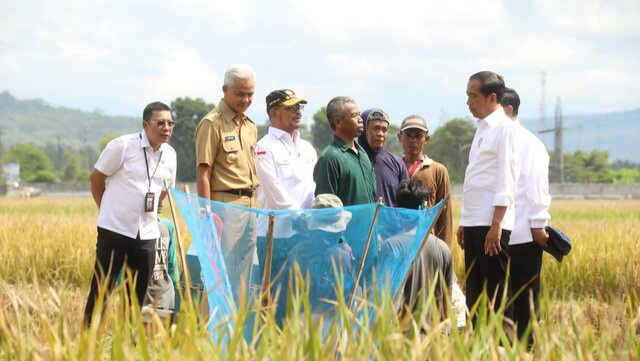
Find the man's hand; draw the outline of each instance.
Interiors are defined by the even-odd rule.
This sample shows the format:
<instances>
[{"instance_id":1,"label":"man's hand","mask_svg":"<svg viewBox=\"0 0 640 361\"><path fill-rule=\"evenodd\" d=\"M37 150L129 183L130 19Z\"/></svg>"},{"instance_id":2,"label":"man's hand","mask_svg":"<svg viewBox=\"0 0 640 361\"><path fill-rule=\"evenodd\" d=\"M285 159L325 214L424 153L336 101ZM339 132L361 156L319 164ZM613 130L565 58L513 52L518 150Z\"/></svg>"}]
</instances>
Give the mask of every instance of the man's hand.
<instances>
[{"instance_id":1,"label":"man's hand","mask_svg":"<svg viewBox=\"0 0 640 361\"><path fill-rule=\"evenodd\" d=\"M500 239L501 239L502 230L500 225L492 225L489 230L486 236L485 241L485 245L484 250L486 255L493 256L499 254L501 251Z\"/></svg>"},{"instance_id":2,"label":"man's hand","mask_svg":"<svg viewBox=\"0 0 640 361\"><path fill-rule=\"evenodd\" d=\"M548 244L549 235L544 228L531 228L531 230L534 242L541 246L541 247L546 248Z\"/></svg>"},{"instance_id":3,"label":"man's hand","mask_svg":"<svg viewBox=\"0 0 640 361\"><path fill-rule=\"evenodd\" d=\"M461 248L463 251L464 249L464 228L463 226L459 226L457 232L457 242Z\"/></svg>"}]
</instances>

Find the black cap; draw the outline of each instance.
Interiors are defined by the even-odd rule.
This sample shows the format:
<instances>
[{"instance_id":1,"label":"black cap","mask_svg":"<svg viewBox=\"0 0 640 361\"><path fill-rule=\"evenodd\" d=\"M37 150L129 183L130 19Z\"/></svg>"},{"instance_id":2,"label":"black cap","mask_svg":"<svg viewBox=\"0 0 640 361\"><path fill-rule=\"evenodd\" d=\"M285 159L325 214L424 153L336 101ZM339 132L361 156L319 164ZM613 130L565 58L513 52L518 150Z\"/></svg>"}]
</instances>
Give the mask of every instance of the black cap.
<instances>
[{"instance_id":1,"label":"black cap","mask_svg":"<svg viewBox=\"0 0 640 361\"><path fill-rule=\"evenodd\" d=\"M571 242L567 235L555 227L548 226L544 228L548 232L549 236L547 246L542 249L547 252L553 256L558 262L561 262L564 256L568 255L572 247Z\"/></svg>"},{"instance_id":2,"label":"black cap","mask_svg":"<svg viewBox=\"0 0 640 361\"><path fill-rule=\"evenodd\" d=\"M278 107L287 107L295 105L300 103L303 104L307 104L307 101L301 98L297 97L295 93L291 90L287 89L277 90L273 91L266 97L267 111L268 112L272 109Z\"/></svg>"}]
</instances>

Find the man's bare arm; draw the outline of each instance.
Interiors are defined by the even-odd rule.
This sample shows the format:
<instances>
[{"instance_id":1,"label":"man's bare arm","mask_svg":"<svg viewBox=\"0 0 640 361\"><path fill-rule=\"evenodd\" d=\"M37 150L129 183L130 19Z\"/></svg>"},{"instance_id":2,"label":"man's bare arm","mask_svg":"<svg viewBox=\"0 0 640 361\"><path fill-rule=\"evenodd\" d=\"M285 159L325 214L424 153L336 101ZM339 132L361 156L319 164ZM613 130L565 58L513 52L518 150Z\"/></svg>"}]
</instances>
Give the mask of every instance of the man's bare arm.
<instances>
[{"instance_id":1,"label":"man's bare arm","mask_svg":"<svg viewBox=\"0 0 640 361\"><path fill-rule=\"evenodd\" d=\"M207 164L202 163L197 166L196 182L197 184L197 193L199 197L206 199L211 199L210 184L210 175L213 168Z\"/></svg>"},{"instance_id":2,"label":"man's bare arm","mask_svg":"<svg viewBox=\"0 0 640 361\"><path fill-rule=\"evenodd\" d=\"M101 205L101 201L106 188L106 180L107 176L94 168L90 174L90 178L91 190L92 196L99 210Z\"/></svg>"}]
</instances>

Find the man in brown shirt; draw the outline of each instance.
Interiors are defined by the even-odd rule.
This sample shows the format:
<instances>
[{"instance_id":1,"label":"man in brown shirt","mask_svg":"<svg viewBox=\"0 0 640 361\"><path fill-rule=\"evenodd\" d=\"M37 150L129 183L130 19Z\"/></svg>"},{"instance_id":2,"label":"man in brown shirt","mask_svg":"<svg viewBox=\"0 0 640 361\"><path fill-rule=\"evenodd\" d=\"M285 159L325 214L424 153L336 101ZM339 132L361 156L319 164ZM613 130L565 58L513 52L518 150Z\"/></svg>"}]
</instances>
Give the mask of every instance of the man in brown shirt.
<instances>
[{"instance_id":1,"label":"man in brown shirt","mask_svg":"<svg viewBox=\"0 0 640 361\"><path fill-rule=\"evenodd\" d=\"M255 124L245 113L251 104L255 86L255 73L249 65L233 65L226 70L222 90L224 95L217 107L207 114L198 124L195 134L197 171L196 176L198 196L206 199L248 207L259 208L256 192L259 182L256 172L255 157L255 147L257 140L257 129ZM255 250L256 233L255 215L245 211L225 208L221 215L223 223L221 246L234 296L237 303L241 281L248 282Z\"/></svg>"},{"instance_id":2,"label":"man in brown shirt","mask_svg":"<svg viewBox=\"0 0 640 361\"><path fill-rule=\"evenodd\" d=\"M430 159L427 155L423 153L423 148L430 138L426 121L424 118L418 115L412 115L405 118L401 125L401 130L398 137L404 151L403 160L408 170L409 178L422 181L423 185L429 190L429 203L432 207L452 192L447 168L443 165ZM453 237L451 199L450 197L445 204L442 213L436 221L434 228L434 232L437 237L444 240L450 248Z\"/></svg>"}]
</instances>

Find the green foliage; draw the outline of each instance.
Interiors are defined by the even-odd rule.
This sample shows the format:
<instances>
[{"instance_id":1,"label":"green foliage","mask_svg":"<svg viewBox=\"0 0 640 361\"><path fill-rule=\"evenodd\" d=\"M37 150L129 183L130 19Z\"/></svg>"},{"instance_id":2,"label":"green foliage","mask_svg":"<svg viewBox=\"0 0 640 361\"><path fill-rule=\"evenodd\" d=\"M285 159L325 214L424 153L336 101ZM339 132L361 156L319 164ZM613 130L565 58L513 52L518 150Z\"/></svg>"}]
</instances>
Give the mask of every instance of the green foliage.
<instances>
[{"instance_id":1,"label":"green foliage","mask_svg":"<svg viewBox=\"0 0 640 361\"><path fill-rule=\"evenodd\" d=\"M464 180L464 175L468 162L468 158L470 147L472 143L476 128L474 122L468 118L454 118L439 128L431 136L430 140L425 147L427 155L431 158L447 167L452 183L462 183Z\"/></svg>"},{"instance_id":2,"label":"green foliage","mask_svg":"<svg viewBox=\"0 0 640 361\"><path fill-rule=\"evenodd\" d=\"M84 164L82 155L69 149L66 153L66 162L61 171L61 180L67 182L86 182L89 177L89 172L86 168Z\"/></svg>"},{"instance_id":3,"label":"green foliage","mask_svg":"<svg viewBox=\"0 0 640 361\"><path fill-rule=\"evenodd\" d=\"M385 143L384 148L389 152L398 156L402 156L403 152L402 146L397 136L400 130L398 126L394 124L389 124L388 131L387 139Z\"/></svg>"},{"instance_id":4,"label":"green foliage","mask_svg":"<svg viewBox=\"0 0 640 361\"><path fill-rule=\"evenodd\" d=\"M270 124L269 120L261 125L257 125L256 123L257 129L257 139L259 140L267 134Z\"/></svg>"},{"instance_id":5,"label":"green foliage","mask_svg":"<svg viewBox=\"0 0 640 361\"><path fill-rule=\"evenodd\" d=\"M627 160L617 160L611 164L613 170L628 169L633 169L640 170L640 163L634 163Z\"/></svg>"},{"instance_id":6,"label":"green foliage","mask_svg":"<svg viewBox=\"0 0 640 361\"><path fill-rule=\"evenodd\" d=\"M611 172L613 180L613 183L618 184L629 184L640 183L640 169L618 169Z\"/></svg>"},{"instance_id":7,"label":"green foliage","mask_svg":"<svg viewBox=\"0 0 640 361\"><path fill-rule=\"evenodd\" d=\"M133 133L141 129L142 104L140 110L140 117L110 116L104 115L100 111L86 112L76 109L51 106L41 99L25 100L18 100L6 91L0 94L0 115L3 130L2 142L5 148L16 144L29 143L42 148L48 143L60 137L67 147L79 149L88 144L97 145L99 140L104 134L113 133L122 134Z\"/></svg>"},{"instance_id":8,"label":"green foliage","mask_svg":"<svg viewBox=\"0 0 640 361\"><path fill-rule=\"evenodd\" d=\"M43 151L35 146L30 144L19 144L14 146L3 156L1 164L5 164L11 162L20 163L20 177L23 182L49 182L56 181L57 177L53 171L53 164Z\"/></svg>"},{"instance_id":9,"label":"green foliage","mask_svg":"<svg viewBox=\"0 0 640 361\"><path fill-rule=\"evenodd\" d=\"M195 130L200 120L216 106L209 104L200 98L194 99L186 97L184 98L178 98L171 103L172 112L173 119L176 123L170 143L176 151L178 155L177 176L177 181L190 182L195 181L195 171L196 167L195 150Z\"/></svg>"},{"instance_id":10,"label":"green foliage","mask_svg":"<svg viewBox=\"0 0 640 361\"><path fill-rule=\"evenodd\" d=\"M36 183L49 183L58 182L59 180L58 176L57 175L54 171L50 170L41 170L39 171L38 171L32 176L28 178L27 182Z\"/></svg>"},{"instance_id":11,"label":"green foliage","mask_svg":"<svg viewBox=\"0 0 640 361\"><path fill-rule=\"evenodd\" d=\"M594 150L589 153L581 151L577 151L573 154L564 154L564 177L566 182L573 183L613 183L613 174L611 170L611 166L608 160L609 154L607 151ZM550 181L559 181L559 173L551 166L550 173Z\"/></svg>"},{"instance_id":12,"label":"green foliage","mask_svg":"<svg viewBox=\"0 0 640 361\"><path fill-rule=\"evenodd\" d=\"M311 127L311 134L312 132L311 142L315 148L318 152L322 151L331 141L334 133L332 129L326 116L326 107L323 107L315 113L313 117L314 122Z\"/></svg>"},{"instance_id":13,"label":"green foliage","mask_svg":"<svg viewBox=\"0 0 640 361\"><path fill-rule=\"evenodd\" d=\"M110 141L120 136L121 135L115 132L111 132L102 136L99 141L99 151L102 152Z\"/></svg>"}]
</instances>

